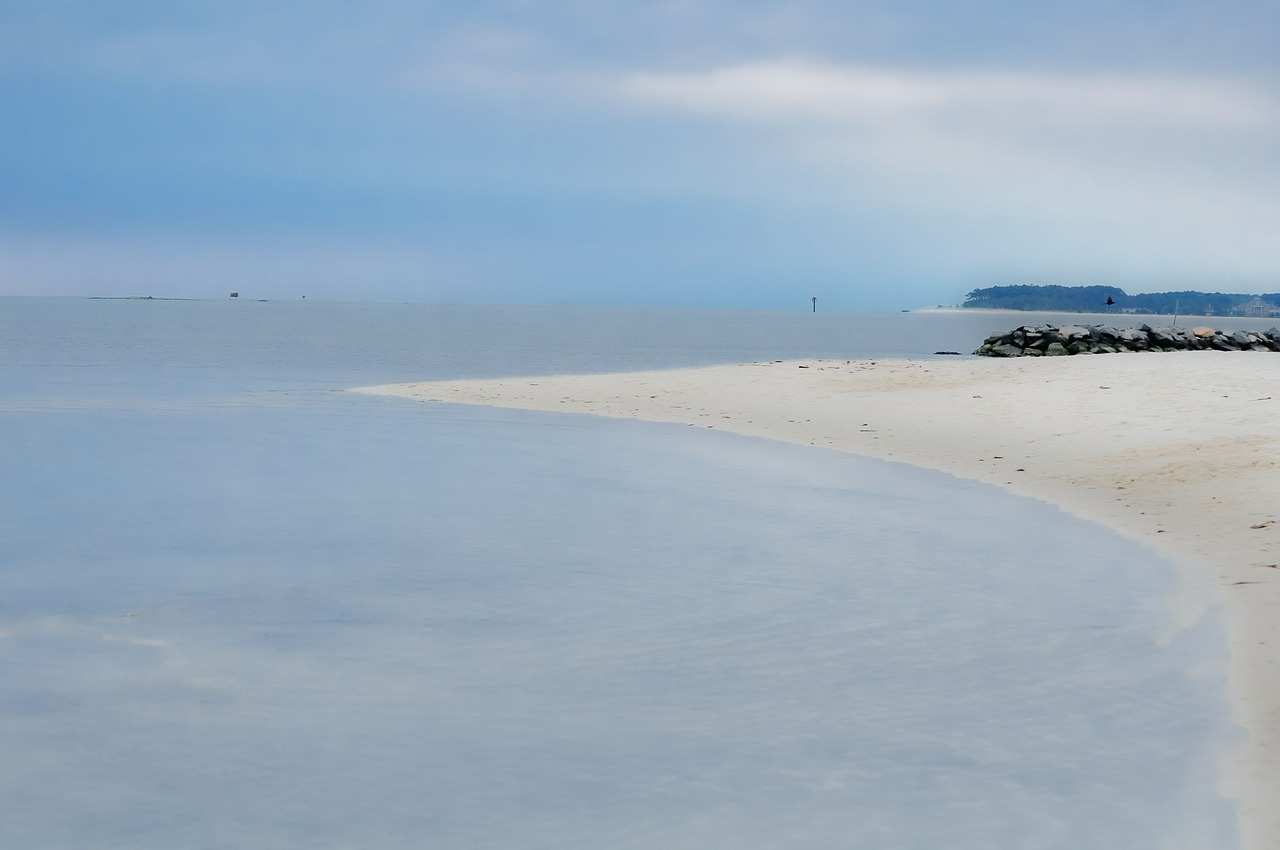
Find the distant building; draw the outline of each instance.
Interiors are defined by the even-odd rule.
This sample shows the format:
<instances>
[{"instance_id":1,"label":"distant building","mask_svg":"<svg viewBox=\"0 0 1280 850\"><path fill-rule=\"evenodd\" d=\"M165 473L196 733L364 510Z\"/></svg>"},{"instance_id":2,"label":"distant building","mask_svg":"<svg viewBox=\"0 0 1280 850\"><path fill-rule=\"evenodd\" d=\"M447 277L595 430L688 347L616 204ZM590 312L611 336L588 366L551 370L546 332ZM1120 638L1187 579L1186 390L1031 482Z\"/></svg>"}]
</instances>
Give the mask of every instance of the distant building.
<instances>
[{"instance_id":1,"label":"distant building","mask_svg":"<svg viewBox=\"0 0 1280 850\"><path fill-rule=\"evenodd\" d=\"M1237 309L1241 315L1248 317L1267 318L1273 318L1280 317L1280 306L1268 301L1256 297L1251 300L1240 305Z\"/></svg>"}]
</instances>

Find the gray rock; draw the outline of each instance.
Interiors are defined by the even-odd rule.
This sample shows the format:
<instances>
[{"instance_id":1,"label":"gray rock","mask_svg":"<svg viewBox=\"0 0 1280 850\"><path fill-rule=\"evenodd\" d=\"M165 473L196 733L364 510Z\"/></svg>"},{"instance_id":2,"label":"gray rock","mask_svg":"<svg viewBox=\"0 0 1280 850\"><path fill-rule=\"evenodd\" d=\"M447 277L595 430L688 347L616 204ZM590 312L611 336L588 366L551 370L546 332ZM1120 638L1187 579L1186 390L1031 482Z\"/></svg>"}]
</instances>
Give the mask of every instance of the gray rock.
<instances>
[{"instance_id":1,"label":"gray rock","mask_svg":"<svg viewBox=\"0 0 1280 850\"><path fill-rule=\"evenodd\" d=\"M1228 351L1280 351L1280 327L1265 332L1237 331L1229 334L1206 327L1198 327L1193 329L1170 327L1153 328L1145 324L1135 328L1118 329L1110 325L1085 326L1069 325L1059 328L1046 324L1022 326L1006 333L992 333L973 354L985 356L1008 357L1031 356L1059 356L1093 353L1142 352L1159 352L1214 349Z\"/></svg>"}]
</instances>

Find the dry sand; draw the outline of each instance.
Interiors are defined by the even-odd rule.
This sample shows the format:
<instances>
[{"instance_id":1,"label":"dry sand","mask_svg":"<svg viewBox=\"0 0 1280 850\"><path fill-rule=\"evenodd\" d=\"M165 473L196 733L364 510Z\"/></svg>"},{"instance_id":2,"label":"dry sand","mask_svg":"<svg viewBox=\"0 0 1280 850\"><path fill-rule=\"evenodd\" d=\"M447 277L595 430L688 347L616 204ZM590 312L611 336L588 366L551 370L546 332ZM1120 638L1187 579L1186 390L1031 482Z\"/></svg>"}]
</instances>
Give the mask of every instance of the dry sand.
<instances>
[{"instance_id":1,"label":"dry sand","mask_svg":"<svg viewBox=\"0 0 1280 850\"><path fill-rule=\"evenodd\" d=\"M1239 800L1242 839L1249 850L1280 848L1280 490L1280 357L1256 353L1190 352L1015 360L805 361L748 364L652 372L405 384L359 390L409 398L681 423L912 463L1040 498L1158 548L1213 578L1230 613L1231 679L1237 721L1248 731L1248 740L1223 766L1223 791Z\"/></svg>"}]
</instances>

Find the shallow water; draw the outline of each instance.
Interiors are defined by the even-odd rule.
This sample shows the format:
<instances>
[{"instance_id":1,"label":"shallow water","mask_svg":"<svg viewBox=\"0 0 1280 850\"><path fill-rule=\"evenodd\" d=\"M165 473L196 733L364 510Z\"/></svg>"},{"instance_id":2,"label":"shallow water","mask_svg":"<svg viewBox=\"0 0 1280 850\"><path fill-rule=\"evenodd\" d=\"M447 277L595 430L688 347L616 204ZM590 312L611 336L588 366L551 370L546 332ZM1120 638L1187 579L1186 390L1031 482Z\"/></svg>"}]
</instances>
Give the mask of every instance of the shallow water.
<instances>
[{"instance_id":1,"label":"shallow water","mask_svg":"<svg viewBox=\"0 0 1280 850\"><path fill-rule=\"evenodd\" d=\"M1214 796L1212 759L1230 735L1224 698L1225 637L1214 616L1176 631L1166 601L1180 591L1177 569L1142 548L1045 505L923 470L697 429L408 402L333 391L424 362L424 378L452 368L433 343L353 338L309 370L295 351L268 363L216 339L226 305L210 303L207 326L183 311L178 330L155 316L95 324L83 315L111 302L63 303L79 336L4 367L0 411L0 635L0 751L0 837L6 847L417 847L1232 847L1232 806ZM246 331L261 351L334 345L312 339L334 326L297 321ZM508 350L506 368L575 360L544 339ZM487 339L450 356L502 372Z\"/></svg>"}]
</instances>

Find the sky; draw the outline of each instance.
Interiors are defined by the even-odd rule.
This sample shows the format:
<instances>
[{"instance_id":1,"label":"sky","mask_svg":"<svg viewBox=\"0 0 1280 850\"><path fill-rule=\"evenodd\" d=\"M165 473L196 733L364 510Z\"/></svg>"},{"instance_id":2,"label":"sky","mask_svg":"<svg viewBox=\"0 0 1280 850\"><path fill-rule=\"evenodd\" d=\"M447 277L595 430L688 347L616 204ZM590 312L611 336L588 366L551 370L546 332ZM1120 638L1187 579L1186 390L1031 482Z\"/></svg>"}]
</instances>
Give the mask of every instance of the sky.
<instances>
[{"instance_id":1,"label":"sky","mask_svg":"<svg viewBox=\"0 0 1280 850\"><path fill-rule=\"evenodd\" d=\"M0 0L0 295L118 295L395 300L427 302L767 308L889 310L958 303L973 288L1018 283L1116 285L1132 293L1181 289L1280 292L1280 0L1096 0L1038 4L1015 0L654 0L409 2L405 0L163 0Z\"/></svg>"}]
</instances>

